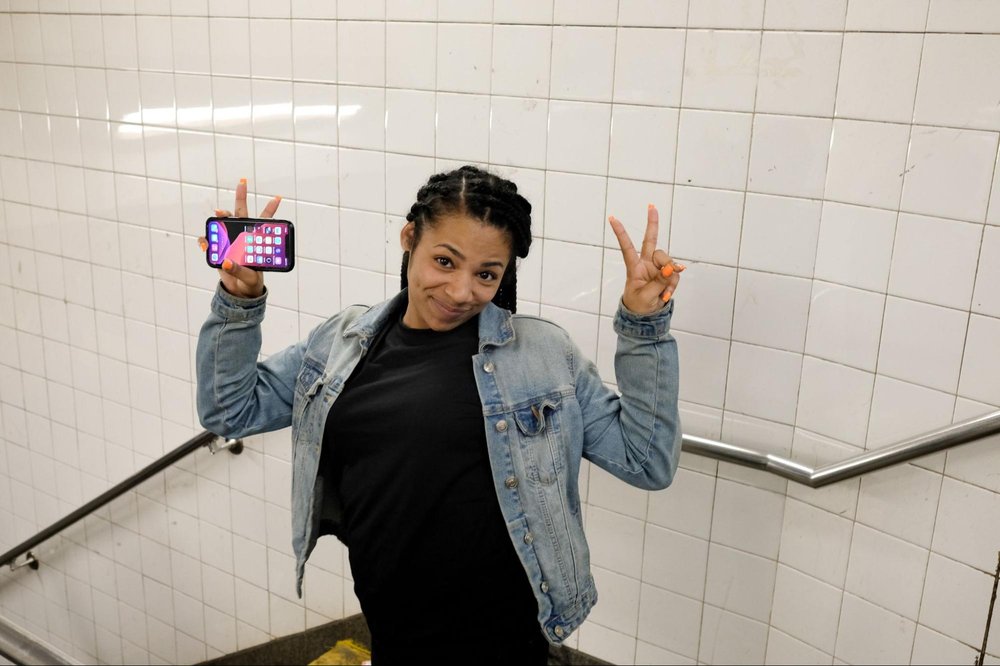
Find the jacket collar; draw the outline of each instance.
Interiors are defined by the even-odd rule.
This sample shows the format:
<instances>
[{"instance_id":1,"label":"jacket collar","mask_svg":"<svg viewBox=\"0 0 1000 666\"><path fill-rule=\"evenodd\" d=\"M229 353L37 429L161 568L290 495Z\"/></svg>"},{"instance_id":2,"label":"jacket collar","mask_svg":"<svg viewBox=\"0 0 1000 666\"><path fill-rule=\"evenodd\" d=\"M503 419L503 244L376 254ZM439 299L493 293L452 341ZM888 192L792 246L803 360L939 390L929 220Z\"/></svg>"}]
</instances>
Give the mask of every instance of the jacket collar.
<instances>
[{"instance_id":1,"label":"jacket collar","mask_svg":"<svg viewBox=\"0 0 1000 666\"><path fill-rule=\"evenodd\" d=\"M361 345L366 348L372 336L384 326L392 312L407 300L407 290L403 289L393 297L371 307L344 330L345 337L361 336ZM489 302L480 315L479 324L479 347L480 353L488 345L500 346L506 344L515 338L511 312Z\"/></svg>"}]
</instances>

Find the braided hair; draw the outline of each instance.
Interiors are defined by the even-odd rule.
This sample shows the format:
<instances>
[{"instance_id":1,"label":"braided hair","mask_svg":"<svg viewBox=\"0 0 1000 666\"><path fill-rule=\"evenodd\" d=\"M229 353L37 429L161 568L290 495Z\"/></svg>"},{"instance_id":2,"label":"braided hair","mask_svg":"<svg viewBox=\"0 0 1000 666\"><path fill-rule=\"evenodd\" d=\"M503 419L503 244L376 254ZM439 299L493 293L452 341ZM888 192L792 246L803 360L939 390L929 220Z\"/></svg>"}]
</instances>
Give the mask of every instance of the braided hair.
<instances>
[{"instance_id":1,"label":"braided hair","mask_svg":"<svg viewBox=\"0 0 1000 666\"><path fill-rule=\"evenodd\" d=\"M414 224L414 248L419 241L423 229L428 225L433 226L440 217L449 214L461 214L470 216L505 232L511 244L512 257L500 281L500 285L492 302L500 307L516 313L516 270L514 258L523 258L527 256L531 243L531 204L519 194L515 183L471 165L466 165L454 170L434 175L419 189L416 201L405 218ZM407 288L407 271L410 252L403 253L401 272L401 288Z\"/></svg>"}]
</instances>

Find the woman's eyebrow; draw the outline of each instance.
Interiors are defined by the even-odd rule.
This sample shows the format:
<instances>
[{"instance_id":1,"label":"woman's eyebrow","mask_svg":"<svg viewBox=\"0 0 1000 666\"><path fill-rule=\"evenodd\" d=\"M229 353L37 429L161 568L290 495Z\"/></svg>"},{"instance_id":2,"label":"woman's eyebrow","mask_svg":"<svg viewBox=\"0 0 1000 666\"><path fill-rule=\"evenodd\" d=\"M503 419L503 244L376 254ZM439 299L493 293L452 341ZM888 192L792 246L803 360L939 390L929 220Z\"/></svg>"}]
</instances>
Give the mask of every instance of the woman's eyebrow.
<instances>
[{"instance_id":1,"label":"woman's eyebrow","mask_svg":"<svg viewBox=\"0 0 1000 666\"><path fill-rule=\"evenodd\" d=\"M443 247L447 249L457 257L463 261L467 258L463 254L450 244L444 243L439 243L434 247ZM481 263L481 267L487 267L496 266L502 268L505 264L501 261L490 261Z\"/></svg>"}]
</instances>

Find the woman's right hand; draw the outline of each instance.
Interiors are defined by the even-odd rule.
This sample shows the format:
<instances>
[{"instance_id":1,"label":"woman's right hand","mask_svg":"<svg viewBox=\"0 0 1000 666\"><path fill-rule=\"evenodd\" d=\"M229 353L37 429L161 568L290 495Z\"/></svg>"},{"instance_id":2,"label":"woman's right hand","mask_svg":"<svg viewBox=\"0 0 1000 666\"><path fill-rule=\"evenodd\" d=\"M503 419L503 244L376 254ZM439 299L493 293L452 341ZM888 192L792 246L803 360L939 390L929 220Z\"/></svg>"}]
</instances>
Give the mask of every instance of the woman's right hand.
<instances>
[{"instance_id":1,"label":"woman's right hand","mask_svg":"<svg viewBox=\"0 0 1000 666\"><path fill-rule=\"evenodd\" d=\"M227 258L223 263L219 272L222 284L226 291L235 296L243 298L256 298L264 293L264 281L262 272L241 265ZM247 180L242 178L236 188L235 203L235 217L248 217L247 200ZM277 210L281 200L279 195L270 200L260 214L260 218L272 218ZM216 217L224 218L234 216L229 210L215 209ZM207 251L208 243L206 238L202 236L197 240L203 252Z\"/></svg>"}]
</instances>

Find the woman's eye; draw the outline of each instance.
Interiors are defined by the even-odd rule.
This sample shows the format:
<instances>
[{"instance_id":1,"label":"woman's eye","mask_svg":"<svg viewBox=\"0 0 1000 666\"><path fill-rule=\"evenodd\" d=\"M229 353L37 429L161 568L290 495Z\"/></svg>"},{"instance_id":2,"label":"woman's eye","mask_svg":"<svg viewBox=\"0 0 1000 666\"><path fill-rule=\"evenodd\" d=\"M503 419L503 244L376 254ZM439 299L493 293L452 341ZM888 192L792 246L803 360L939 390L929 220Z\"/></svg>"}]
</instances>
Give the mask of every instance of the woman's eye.
<instances>
[{"instance_id":1,"label":"woman's eye","mask_svg":"<svg viewBox=\"0 0 1000 666\"><path fill-rule=\"evenodd\" d=\"M450 266L451 264L451 260L446 257L436 257L435 259L439 265L446 267Z\"/></svg>"},{"instance_id":2,"label":"woman's eye","mask_svg":"<svg viewBox=\"0 0 1000 666\"><path fill-rule=\"evenodd\" d=\"M487 281L495 280L496 276L493 272L484 271L479 274L480 279Z\"/></svg>"}]
</instances>

